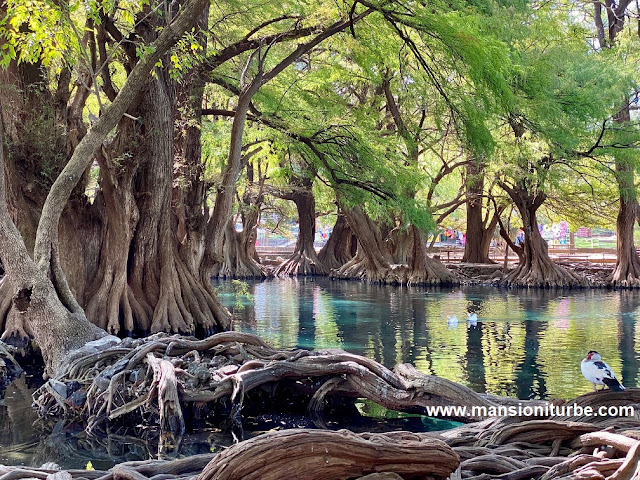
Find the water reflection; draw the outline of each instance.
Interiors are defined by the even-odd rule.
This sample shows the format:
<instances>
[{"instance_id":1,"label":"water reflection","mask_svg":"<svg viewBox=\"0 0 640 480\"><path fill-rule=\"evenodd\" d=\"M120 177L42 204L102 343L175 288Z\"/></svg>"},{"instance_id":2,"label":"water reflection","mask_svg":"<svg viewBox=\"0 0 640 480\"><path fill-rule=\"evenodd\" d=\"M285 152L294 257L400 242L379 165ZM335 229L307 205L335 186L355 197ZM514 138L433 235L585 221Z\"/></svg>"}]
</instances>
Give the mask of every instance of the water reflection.
<instances>
[{"instance_id":1,"label":"water reflection","mask_svg":"<svg viewBox=\"0 0 640 480\"><path fill-rule=\"evenodd\" d=\"M627 386L637 386L640 367L636 325L640 307L640 292L629 291L617 292L598 290L573 291L559 290L510 290L476 287L429 289L380 286L356 282L334 282L327 279L289 279L270 280L250 285L251 299L238 299L222 284L221 289L223 302L235 311L237 329L256 333L280 348L340 348L372 358L390 367L403 362L411 362L422 372L442 376L467 385L476 391L522 398L570 398L590 391L591 386L580 374L580 362L588 350L598 350ZM447 316L456 314L460 322L456 328L447 328ZM467 325L467 313L478 314L477 326Z\"/></svg>"}]
</instances>

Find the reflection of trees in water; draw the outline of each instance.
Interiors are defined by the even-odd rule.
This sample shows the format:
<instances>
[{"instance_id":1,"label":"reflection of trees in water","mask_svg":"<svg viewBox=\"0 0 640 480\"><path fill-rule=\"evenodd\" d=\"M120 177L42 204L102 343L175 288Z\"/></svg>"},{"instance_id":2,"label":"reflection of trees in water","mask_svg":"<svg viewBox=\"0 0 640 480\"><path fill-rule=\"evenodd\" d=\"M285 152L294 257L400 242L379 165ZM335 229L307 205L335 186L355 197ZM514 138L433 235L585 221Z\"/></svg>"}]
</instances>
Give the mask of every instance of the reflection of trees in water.
<instances>
[{"instance_id":1,"label":"reflection of trees in water","mask_svg":"<svg viewBox=\"0 0 640 480\"><path fill-rule=\"evenodd\" d=\"M88 434L75 428L65 429L56 426L51 433L42 436L35 453L29 463L33 466L39 466L47 462L54 462L65 468L84 469L88 461L92 462L93 467L99 470L106 470L121 462L155 459L171 460L175 458L213 452L234 443L231 435L217 432L203 432L193 433L177 438L162 438L153 429L137 432L132 429L122 433L100 432Z\"/></svg>"},{"instance_id":2,"label":"reflection of trees in water","mask_svg":"<svg viewBox=\"0 0 640 480\"><path fill-rule=\"evenodd\" d=\"M542 313L549 310L555 300L563 295L563 291L558 289L540 289L527 291L519 300L525 313L524 357L516 377L516 394L518 398L545 398L547 394L545 375L541 369L541 365L539 361L540 339L547 329L547 323L539 320Z\"/></svg>"},{"instance_id":3,"label":"reflection of trees in water","mask_svg":"<svg viewBox=\"0 0 640 480\"><path fill-rule=\"evenodd\" d=\"M622 367L620 374L622 381L625 386L634 387L638 385L638 375L640 367L640 363L636 349L636 312L640 306L640 292L628 290L624 290L619 292L620 297L618 315L618 346L619 352L622 362Z\"/></svg>"},{"instance_id":4,"label":"reflection of trees in water","mask_svg":"<svg viewBox=\"0 0 640 480\"><path fill-rule=\"evenodd\" d=\"M580 370L580 362L589 350L598 350L603 354L603 358L619 373L621 360L617 354L618 344L618 333L615 327L619 308L619 292L587 291L561 291L549 300L549 304L540 314L545 320L545 332L541 335L537 361L544 376L548 395L564 398L572 398L592 390L592 386L583 377Z\"/></svg>"},{"instance_id":5,"label":"reflection of trees in water","mask_svg":"<svg viewBox=\"0 0 640 480\"><path fill-rule=\"evenodd\" d=\"M522 399L533 398L545 398L547 393L545 377L540 368L541 366L538 361L538 357L540 344L540 337L546 329L546 324L538 321L526 321L525 326L524 349L524 357L521 365L517 372L516 379L516 393L517 397Z\"/></svg>"},{"instance_id":6,"label":"reflection of trees in water","mask_svg":"<svg viewBox=\"0 0 640 480\"><path fill-rule=\"evenodd\" d=\"M476 299L468 299L467 313L472 314L474 313L480 317L480 322L473 326L467 327L467 348L463 363L463 367L465 371L467 385L476 392L486 393L486 387L485 370L483 358L483 348L482 344L483 330L482 314L484 301Z\"/></svg>"},{"instance_id":7,"label":"reflection of trees in water","mask_svg":"<svg viewBox=\"0 0 640 480\"><path fill-rule=\"evenodd\" d=\"M299 283L298 292L298 323L297 348L306 349L315 348L316 330L316 319L314 311L314 299L318 293L319 287L314 283L305 278L301 278Z\"/></svg>"},{"instance_id":8,"label":"reflection of trees in water","mask_svg":"<svg viewBox=\"0 0 640 480\"><path fill-rule=\"evenodd\" d=\"M370 294L370 287L376 287L376 285L371 285L361 282L341 282L330 281L323 287L331 296L334 302L337 306L336 318L335 320L338 331L338 335L342 341L344 349L360 355L366 355L365 351L369 335L368 331L369 323L360 313L360 309L363 307L361 298L366 297Z\"/></svg>"},{"instance_id":9,"label":"reflection of trees in water","mask_svg":"<svg viewBox=\"0 0 640 480\"><path fill-rule=\"evenodd\" d=\"M419 368L423 364L427 366L426 372L433 372L433 367L432 356L429 347L429 330L427 324L426 298L421 295L414 295L411 300L411 308L412 338L408 355L402 357ZM423 372L426 369L422 368Z\"/></svg>"},{"instance_id":10,"label":"reflection of trees in water","mask_svg":"<svg viewBox=\"0 0 640 480\"><path fill-rule=\"evenodd\" d=\"M636 385L640 374L640 361L636 352L635 310L640 309L640 292L569 291L548 289L508 290L465 287L461 289L432 289L385 286L363 283L300 278L269 281L252 287L256 293L255 303L241 311L243 325L256 326L255 330L276 345L321 348L338 347L373 358L390 367L400 362L411 362L422 372L440 375L467 384L476 391L507 394L524 398L554 395L568 398L587 391L579 369L580 360L590 348L600 349L628 385ZM460 322L457 329L447 330L446 315L456 313ZM466 328L466 312L479 314L478 327Z\"/></svg>"},{"instance_id":11,"label":"reflection of trees in water","mask_svg":"<svg viewBox=\"0 0 640 480\"><path fill-rule=\"evenodd\" d=\"M31 395L33 390L28 388L24 373L12 383L6 390L6 395L0 410L0 458L13 463L18 463L24 460L35 448L32 423L38 418L31 406L32 400Z\"/></svg>"}]
</instances>

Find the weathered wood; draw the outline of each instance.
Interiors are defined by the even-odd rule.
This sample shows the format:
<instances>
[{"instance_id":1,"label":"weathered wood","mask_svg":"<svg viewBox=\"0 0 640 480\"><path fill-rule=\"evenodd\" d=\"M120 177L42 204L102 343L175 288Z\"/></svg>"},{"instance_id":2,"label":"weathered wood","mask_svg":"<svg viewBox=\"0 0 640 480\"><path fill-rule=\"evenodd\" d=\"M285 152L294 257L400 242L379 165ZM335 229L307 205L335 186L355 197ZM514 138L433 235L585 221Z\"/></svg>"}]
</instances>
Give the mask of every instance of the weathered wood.
<instances>
[{"instance_id":1,"label":"weathered wood","mask_svg":"<svg viewBox=\"0 0 640 480\"><path fill-rule=\"evenodd\" d=\"M629 452L638 442L635 440L626 436L609 432L599 431L598 432L588 433L580 436L576 442L576 446L580 445L588 447L589 446L595 446L610 445L625 453Z\"/></svg>"},{"instance_id":2,"label":"weathered wood","mask_svg":"<svg viewBox=\"0 0 640 480\"><path fill-rule=\"evenodd\" d=\"M285 478L295 478L299 480L313 480L321 478L348 479L372 473L393 472L406 479L427 477L446 478L459 466L459 460L454 451L443 442L424 434L414 434L406 432L395 432L383 434L357 434L344 430L336 432L300 429L269 433L230 447L208 464L197 480L279 480Z\"/></svg>"},{"instance_id":3,"label":"weathered wood","mask_svg":"<svg viewBox=\"0 0 640 480\"><path fill-rule=\"evenodd\" d=\"M184 434L185 426L181 408L175 369L172 363L166 360L157 359L150 353L146 355L148 363L152 366L154 373L154 384L156 385L160 416L160 424L161 428L179 432L180 434Z\"/></svg>"},{"instance_id":4,"label":"weathered wood","mask_svg":"<svg viewBox=\"0 0 640 480\"><path fill-rule=\"evenodd\" d=\"M391 409L423 413L428 405L462 405L515 406L515 402L538 407L540 402L479 395L463 386L438 377L423 375L410 365L401 365L391 370L370 359L338 350L317 351L275 349L249 333L225 332L200 341L162 334L145 339L126 339L107 350L70 360L67 372L39 390L35 401L44 415L83 416L91 429L111 419L125 424L159 417L148 414L150 409L159 408L161 427L179 431L184 427L180 405L208 402L211 409L231 405L232 422L241 422L242 402L268 402L274 385L308 404L308 409L322 427L321 411L328 396L365 397ZM179 464L155 462L129 462L101 475L100 479L154 480L221 479L282 478L358 478L373 474L387 478L445 478L455 472L450 480L572 480L601 479L614 474L613 480L622 480L638 461L629 453L640 441L640 420L633 418L609 418L592 423L549 418L540 413L537 420L521 417L465 418L473 423L439 433L417 434L403 432L357 435L345 431L303 430L271 432L234 446L217 456L206 456ZM613 392L585 395L567 403L596 407L610 402L618 406L637 403L639 390L631 389L615 396ZM87 398L86 408L71 408L65 395L71 383L79 383ZM10 469L4 472L12 478L47 478ZM72 473L72 480L80 480L81 476ZM253 390L262 393L246 395Z\"/></svg>"}]
</instances>

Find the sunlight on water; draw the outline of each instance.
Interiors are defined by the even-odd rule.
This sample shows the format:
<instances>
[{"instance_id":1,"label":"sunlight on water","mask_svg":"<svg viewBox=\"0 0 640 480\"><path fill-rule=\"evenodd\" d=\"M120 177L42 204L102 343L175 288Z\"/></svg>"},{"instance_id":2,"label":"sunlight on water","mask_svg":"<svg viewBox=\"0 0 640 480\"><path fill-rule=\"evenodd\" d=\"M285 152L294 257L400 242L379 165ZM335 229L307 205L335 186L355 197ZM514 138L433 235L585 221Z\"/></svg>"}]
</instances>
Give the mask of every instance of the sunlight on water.
<instances>
[{"instance_id":1,"label":"sunlight on water","mask_svg":"<svg viewBox=\"0 0 640 480\"><path fill-rule=\"evenodd\" d=\"M220 287L222 301L234 311L237 330L257 333L275 346L287 348L340 348L372 358L390 367L403 362L411 362L422 372L441 376L464 384L477 391L522 398L571 398L591 390L591 386L580 374L580 361L589 350L598 350L627 386L637 386L640 366L639 348L640 334L635 327L640 313L640 292L614 292L602 290L569 291L565 290L511 290L477 287L433 289L386 287L355 282L334 282L327 279L291 279L270 280L250 285L251 299L237 299L223 282ZM467 325L467 313L478 314L477 326ZM457 326L447 325L447 315L459 318Z\"/></svg>"}]
</instances>

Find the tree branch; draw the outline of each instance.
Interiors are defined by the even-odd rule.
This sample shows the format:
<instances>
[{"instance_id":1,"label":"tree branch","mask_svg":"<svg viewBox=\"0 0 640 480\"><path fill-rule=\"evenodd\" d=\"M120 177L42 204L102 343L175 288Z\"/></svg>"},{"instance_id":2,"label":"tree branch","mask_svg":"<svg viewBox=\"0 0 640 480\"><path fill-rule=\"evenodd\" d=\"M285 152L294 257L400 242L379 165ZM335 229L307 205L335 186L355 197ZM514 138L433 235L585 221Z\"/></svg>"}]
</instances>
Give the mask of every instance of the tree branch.
<instances>
[{"instance_id":1,"label":"tree branch","mask_svg":"<svg viewBox=\"0 0 640 480\"><path fill-rule=\"evenodd\" d=\"M97 121L76 147L69 161L54 182L44 204L36 235L34 259L39 268L46 271L50 268L51 249L53 241L57 238L57 233L60 215L73 189L92 160L93 156L109 133L117 124L146 82L150 72L161 57L176 43L186 30L194 25L202 9L206 7L209 0L188 0L182 11L171 24L164 28L158 38L151 46L151 53L140 59L127 78L117 97L104 111Z\"/></svg>"}]
</instances>

